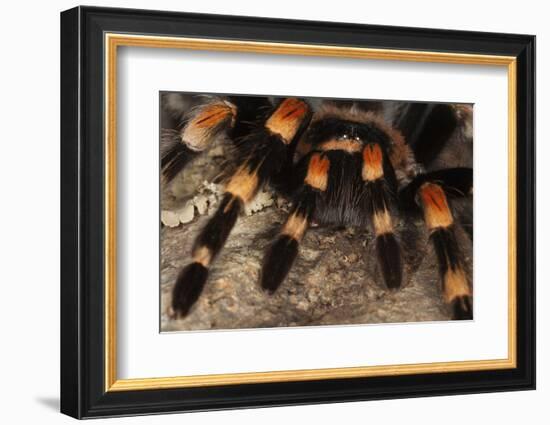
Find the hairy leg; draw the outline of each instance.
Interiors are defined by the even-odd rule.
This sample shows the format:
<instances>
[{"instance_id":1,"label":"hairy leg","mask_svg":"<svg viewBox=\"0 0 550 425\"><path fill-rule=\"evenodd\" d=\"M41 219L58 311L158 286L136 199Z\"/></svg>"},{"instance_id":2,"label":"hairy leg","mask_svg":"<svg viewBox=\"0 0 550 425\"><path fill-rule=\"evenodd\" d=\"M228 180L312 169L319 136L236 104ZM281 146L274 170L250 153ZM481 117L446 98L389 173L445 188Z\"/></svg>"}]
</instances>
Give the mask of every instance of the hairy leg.
<instances>
[{"instance_id":1,"label":"hairy leg","mask_svg":"<svg viewBox=\"0 0 550 425\"><path fill-rule=\"evenodd\" d=\"M453 319L463 320L472 319L473 315L471 286L468 280L463 257L456 239L454 220L445 192L439 183L426 182L421 185L418 192L424 215L424 221L430 233L430 238L438 260L442 290L444 301L453 307Z\"/></svg>"},{"instance_id":2,"label":"hairy leg","mask_svg":"<svg viewBox=\"0 0 550 425\"><path fill-rule=\"evenodd\" d=\"M283 225L279 234L272 243L265 255L262 270L261 282L262 288L272 293L279 287L287 275L297 256L299 243L302 239L311 221L315 209L316 193L326 191L330 167L330 161L327 155L315 151L307 158L307 168L302 185L294 199L294 205L286 221Z\"/></svg>"},{"instance_id":3,"label":"hairy leg","mask_svg":"<svg viewBox=\"0 0 550 425\"><path fill-rule=\"evenodd\" d=\"M363 162L362 177L365 183L365 208L370 216L372 224L376 237L376 248L378 259L386 286L391 289L399 288L402 283L402 262L401 249L394 231L394 226L391 211L395 211L394 204L394 196L396 184L394 171L386 153L381 145L374 143L366 145L362 152Z\"/></svg>"},{"instance_id":4,"label":"hairy leg","mask_svg":"<svg viewBox=\"0 0 550 425\"><path fill-rule=\"evenodd\" d=\"M192 252L193 262L183 269L178 276L173 292L172 307L175 315L185 316L199 297L207 280L209 266L223 247L244 205L253 199L258 190L274 176L278 173L285 162L288 148L309 112L308 104L298 99L290 98L280 103L266 119L259 122L248 135L235 142L239 158L239 165L227 183L222 201L217 211L202 230L197 238Z\"/></svg>"}]
</instances>

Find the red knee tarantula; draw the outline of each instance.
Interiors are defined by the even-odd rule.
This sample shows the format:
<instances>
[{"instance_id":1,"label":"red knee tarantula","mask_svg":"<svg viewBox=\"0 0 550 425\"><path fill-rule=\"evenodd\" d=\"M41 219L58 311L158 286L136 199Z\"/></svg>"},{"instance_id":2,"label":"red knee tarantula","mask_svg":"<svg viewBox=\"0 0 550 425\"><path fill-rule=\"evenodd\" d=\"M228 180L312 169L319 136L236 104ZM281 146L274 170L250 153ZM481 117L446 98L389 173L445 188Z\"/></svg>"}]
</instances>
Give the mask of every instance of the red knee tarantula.
<instances>
[{"instance_id":1,"label":"red knee tarantula","mask_svg":"<svg viewBox=\"0 0 550 425\"><path fill-rule=\"evenodd\" d=\"M381 275L388 289L398 289L403 283L403 258L395 223L400 214L422 216L438 261L443 299L452 306L453 319L471 319L473 312L471 283L465 268L465 262L455 234L456 221L450 198L469 198L472 192L472 169L467 167L438 168L436 159L455 129L459 115L471 113L470 107L462 105L407 103L390 125L385 119L379 102L364 102L242 96L209 97L190 111L181 127L168 141L161 160L162 173L165 181L170 181L194 158L221 136L228 137L234 148L234 166L226 179L225 192L217 210L197 237L192 253L192 262L180 271L172 293L172 309L176 316L186 316L199 297L207 280L209 267L224 245L244 206L265 184L292 201L292 208L279 233L266 252L261 272L261 287L270 293L276 291L285 278L298 254L300 241L311 224L366 227L371 226L375 236L375 248Z\"/></svg>"}]
</instances>

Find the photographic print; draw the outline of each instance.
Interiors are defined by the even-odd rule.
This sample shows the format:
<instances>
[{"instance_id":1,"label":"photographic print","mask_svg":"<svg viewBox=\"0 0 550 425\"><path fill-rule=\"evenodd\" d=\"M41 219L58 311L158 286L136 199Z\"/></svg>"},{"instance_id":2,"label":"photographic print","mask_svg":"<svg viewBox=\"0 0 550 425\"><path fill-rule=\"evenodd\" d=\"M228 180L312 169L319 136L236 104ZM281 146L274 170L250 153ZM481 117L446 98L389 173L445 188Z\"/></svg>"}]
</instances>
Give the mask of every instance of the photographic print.
<instances>
[{"instance_id":1,"label":"photographic print","mask_svg":"<svg viewBox=\"0 0 550 425\"><path fill-rule=\"evenodd\" d=\"M473 319L472 243L473 239L473 105L385 100L363 100L162 92L160 96L160 146L161 168L160 237L161 331L173 331L461 320Z\"/></svg>"}]
</instances>

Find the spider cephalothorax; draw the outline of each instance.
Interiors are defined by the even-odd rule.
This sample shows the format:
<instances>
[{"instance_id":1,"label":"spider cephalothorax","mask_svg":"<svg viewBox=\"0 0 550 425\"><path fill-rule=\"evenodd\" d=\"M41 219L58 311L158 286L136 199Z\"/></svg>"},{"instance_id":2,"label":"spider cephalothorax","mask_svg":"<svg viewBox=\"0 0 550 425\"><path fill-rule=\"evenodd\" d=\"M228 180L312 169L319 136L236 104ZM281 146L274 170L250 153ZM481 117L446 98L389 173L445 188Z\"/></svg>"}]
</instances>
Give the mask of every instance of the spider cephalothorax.
<instances>
[{"instance_id":1,"label":"spider cephalothorax","mask_svg":"<svg viewBox=\"0 0 550 425\"><path fill-rule=\"evenodd\" d=\"M287 219L266 252L261 274L261 287L268 292L275 292L285 278L298 254L300 242L311 224L364 227L371 227L375 236L375 248L382 277L388 289L398 289L403 283L403 255L395 225L401 214L418 214L422 216L437 256L444 300L453 306L453 318L468 319L472 317L472 295L471 284L455 234L455 221L450 198L468 196L472 189L472 172L470 168L449 168L434 170L428 166L438 155L465 110L447 105L408 105L391 125L385 120L378 104L332 101L308 101L296 98L273 99L258 97L210 97L189 113L180 131L170 133L162 159L163 176L169 181L189 162L221 135L228 138L234 147L233 166L225 184L225 192L217 210L197 237L192 254L192 262L179 273L172 295L172 309L176 315L185 316L200 295L207 280L209 268L226 241L243 208L263 186L268 185L291 200L292 206Z\"/></svg>"}]
</instances>

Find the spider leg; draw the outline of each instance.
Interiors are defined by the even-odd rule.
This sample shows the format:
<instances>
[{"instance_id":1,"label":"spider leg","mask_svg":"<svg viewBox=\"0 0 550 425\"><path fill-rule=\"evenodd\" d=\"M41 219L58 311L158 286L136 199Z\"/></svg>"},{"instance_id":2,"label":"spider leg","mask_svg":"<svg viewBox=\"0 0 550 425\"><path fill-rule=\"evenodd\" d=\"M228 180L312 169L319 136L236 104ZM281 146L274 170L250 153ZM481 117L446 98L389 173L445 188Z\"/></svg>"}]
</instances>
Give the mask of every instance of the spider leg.
<instances>
[{"instance_id":1,"label":"spider leg","mask_svg":"<svg viewBox=\"0 0 550 425\"><path fill-rule=\"evenodd\" d=\"M402 272L403 268L401 254L401 249L395 235L392 217L392 211L395 203L394 196L396 184L394 170L382 147L376 143L370 143L363 148L363 162L362 177L365 184L365 208L369 213L376 237L376 246L377 256L386 286L391 289L400 288L402 281Z\"/></svg>"},{"instance_id":2,"label":"spider leg","mask_svg":"<svg viewBox=\"0 0 550 425\"><path fill-rule=\"evenodd\" d=\"M446 303L451 304L453 309L453 319L462 320L468 320L473 318L472 299L472 291L468 281L464 263L456 237L454 219L445 191L440 184L428 181L421 184L418 190L419 200L423 210L425 223L430 233L430 238L437 257L442 285L443 297Z\"/></svg>"},{"instance_id":3,"label":"spider leg","mask_svg":"<svg viewBox=\"0 0 550 425\"><path fill-rule=\"evenodd\" d=\"M271 293L276 291L287 275L297 256L299 243L305 234L314 212L316 191L326 191L329 176L330 162L327 156L315 151L309 158L306 173L301 188L295 198L293 207L279 234L271 244L265 255L261 276L261 287Z\"/></svg>"},{"instance_id":4,"label":"spider leg","mask_svg":"<svg viewBox=\"0 0 550 425\"><path fill-rule=\"evenodd\" d=\"M447 196L454 198L464 197L470 195L473 190L473 169L465 167L458 167L434 171L419 175L399 192L399 203L402 210L412 211L417 209L419 205L418 192L422 185L428 182L434 182L439 184L444 190Z\"/></svg>"},{"instance_id":5,"label":"spider leg","mask_svg":"<svg viewBox=\"0 0 550 425\"><path fill-rule=\"evenodd\" d=\"M226 99L220 98L214 98L208 102L193 108L188 119L180 131L163 131L161 141L163 149L161 156L161 167L163 178L168 182L172 180L188 163L199 155L221 134L234 126L237 113L237 106Z\"/></svg>"},{"instance_id":6,"label":"spider leg","mask_svg":"<svg viewBox=\"0 0 550 425\"><path fill-rule=\"evenodd\" d=\"M253 199L259 189L279 172L285 161L288 147L292 142L302 123L309 116L309 107L303 100L289 98L280 103L271 115L259 125L253 132L239 140L236 146L240 159L240 164L227 183L222 201L216 212L197 237L192 252L193 262L181 271L176 281L172 296L172 309L176 315L185 316L201 294L207 279L209 266L223 247L244 205Z\"/></svg>"},{"instance_id":7,"label":"spider leg","mask_svg":"<svg viewBox=\"0 0 550 425\"><path fill-rule=\"evenodd\" d=\"M439 154L457 127L458 122L455 111L450 105L444 104L410 103L405 106L403 111L396 120L395 125L397 129L401 132L413 150L417 161L427 168Z\"/></svg>"}]
</instances>

